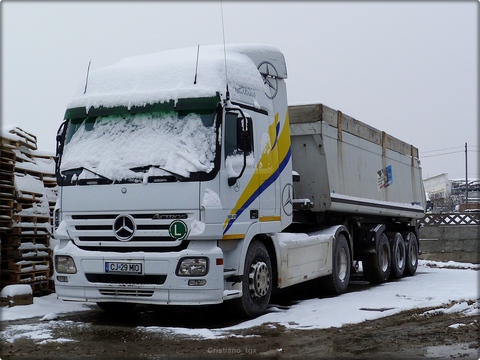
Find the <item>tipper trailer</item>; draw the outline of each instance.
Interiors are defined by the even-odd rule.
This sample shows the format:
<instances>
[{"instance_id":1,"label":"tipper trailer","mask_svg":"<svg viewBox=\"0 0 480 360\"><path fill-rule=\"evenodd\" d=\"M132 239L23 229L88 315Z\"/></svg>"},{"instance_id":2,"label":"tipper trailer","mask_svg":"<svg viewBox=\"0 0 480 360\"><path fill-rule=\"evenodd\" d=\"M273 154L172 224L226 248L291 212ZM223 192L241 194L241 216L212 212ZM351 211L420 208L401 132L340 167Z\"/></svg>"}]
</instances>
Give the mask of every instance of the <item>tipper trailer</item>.
<instances>
[{"instance_id":1,"label":"tipper trailer","mask_svg":"<svg viewBox=\"0 0 480 360\"><path fill-rule=\"evenodd\" d=\"M64 121L58 130L56 170L59 194L54 214L54 236L58 243L54 250L56 296L64 300L93 301L106 310L131 308L134 304L191 305L217 304L228 300L242 316L257 317L266 310L273 290L313 279L325 290L338 295L345 292L352 272L357 272L360 261L367 281L379 283L416 272L419 251L417 221L425 215L425 198L417 149L385 133L321 104L287 106L286 82L287 74L284 55L274 46L258 44L233 44L181 49L124 59L115 65L91 72L68 105Z\"/></svg>"}]
</instances>

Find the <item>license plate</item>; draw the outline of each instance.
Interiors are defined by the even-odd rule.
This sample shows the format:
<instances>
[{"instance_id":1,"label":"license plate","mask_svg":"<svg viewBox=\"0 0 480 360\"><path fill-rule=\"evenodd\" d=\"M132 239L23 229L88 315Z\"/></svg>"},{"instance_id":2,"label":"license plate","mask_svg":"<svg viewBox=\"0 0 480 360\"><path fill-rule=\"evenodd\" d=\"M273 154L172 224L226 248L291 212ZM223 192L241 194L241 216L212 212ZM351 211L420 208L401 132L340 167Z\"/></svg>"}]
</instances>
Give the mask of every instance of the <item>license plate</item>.
<instances>
[{"instance_id":1,"label":"license plate","mask_svg":"<svg viewBox=\"0 0 480 360\"><path fill-rule=\"evenodd\" d=\"M140 263L122 262L105 262L105 272L108 273L115 273L136 274L142 274L142 264Z\"/></svg>"}]
</instances>

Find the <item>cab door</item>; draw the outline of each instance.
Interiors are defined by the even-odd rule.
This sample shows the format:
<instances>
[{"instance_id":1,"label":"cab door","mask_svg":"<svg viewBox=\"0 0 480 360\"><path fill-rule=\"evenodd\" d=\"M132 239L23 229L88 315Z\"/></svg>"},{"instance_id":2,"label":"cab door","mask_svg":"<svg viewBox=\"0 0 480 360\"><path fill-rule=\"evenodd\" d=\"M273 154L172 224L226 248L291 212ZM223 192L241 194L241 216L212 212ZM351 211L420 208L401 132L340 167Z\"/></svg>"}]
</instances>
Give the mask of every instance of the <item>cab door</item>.
<instances>
[{"instance_id":1,"label":"cab door","mask_svg":"<svg viewBox=\"0 0 480 360\"><path fill-rule=\"evenodd\" d=\"M225 114L222 129L223 148L222 161L220 172L220 190L222 195L221 200L225 218L223 228L223 239L242 239L246 233L251 224L258 221L259 216L258 177L256 173L256 167L254 143L253 139L254 129L254 125L252 119L242 115L240 111L230 111Z\"/></svg>"}]
</instances>

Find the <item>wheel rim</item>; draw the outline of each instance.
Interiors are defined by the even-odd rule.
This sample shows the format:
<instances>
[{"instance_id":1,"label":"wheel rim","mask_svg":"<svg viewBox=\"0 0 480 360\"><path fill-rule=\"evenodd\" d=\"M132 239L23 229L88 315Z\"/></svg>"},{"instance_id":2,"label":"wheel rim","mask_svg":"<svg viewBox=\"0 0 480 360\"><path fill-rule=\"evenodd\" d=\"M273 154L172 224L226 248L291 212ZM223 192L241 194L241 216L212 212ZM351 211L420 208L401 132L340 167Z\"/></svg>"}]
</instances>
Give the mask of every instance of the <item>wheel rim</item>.
<instances>
[{"instance_id":1,"label":"wheel rim","mask_svg":"<svg viewBox=\"0 0 480 360\"><path fill-rule=\"evenodd\" d=\"M417 261L417 246L415 242L412 242L412 245L408 248L410 249L409 253L410 263L414 267ZM410 241L412 241L411 239Z\"/></svg>"},{"instance_id":2,"label":"wheel rim","mask_svg":"<svg viewBox=\"0 0 480 360\"><path fill-rule=\"evenodd\" d=\"M395 259L396 263L400 269L404 266L405 260L405 248L403 245L403 241L402 243L401 241L397 243L395 254Z\"/></svg>"},{"instance_id":3,"label":"wheel rim","mask_svg":"<svg viewBox=\"0 0 480 360\"><path fill-rule=\"evenodd\" d=\"M253 264L252 264L250 269L249 276L249 289L251 294L253 298L257 299L262 297L266 295L270 288L270 279L269 272L267 264L261 261L259 261Z\"/></svg>"},{"instance_id":4,"label":"wheel rim","mask_svg":"<svg viewBox=\"0 0 480 360\"><path fill-rule=\"evenodd\" d=\"M386 272L388 268L389 264L389 259L388 248L385 244L383 247L382 245L382 250L379 257L380 267L382 271L382 272Z\"/></svg>"},{"instance_id":5,"label":"wheel rim","mask_svg":"<svg viewBox=\"0 0 480 360\"><path fill-rule=\"evenodd\" d=\"M345 281L346 277L347 277L348 263L348 256L345 249L341 248L340 252L338 253L337 260L337 271L338 277L341 281Z\"/></svg>"},{"instance_id":6,"label":"wheel rim","mask_svg":"<svg viewBox=\"0 0 480 360\"><path fill-rule=\"evenodd\" d=\"M399 268L401 268L404 266L405 258L404 249L403 249L400 247L398 247L396 254L396 263L397 263Z\"/></svg>"}]
</instances>

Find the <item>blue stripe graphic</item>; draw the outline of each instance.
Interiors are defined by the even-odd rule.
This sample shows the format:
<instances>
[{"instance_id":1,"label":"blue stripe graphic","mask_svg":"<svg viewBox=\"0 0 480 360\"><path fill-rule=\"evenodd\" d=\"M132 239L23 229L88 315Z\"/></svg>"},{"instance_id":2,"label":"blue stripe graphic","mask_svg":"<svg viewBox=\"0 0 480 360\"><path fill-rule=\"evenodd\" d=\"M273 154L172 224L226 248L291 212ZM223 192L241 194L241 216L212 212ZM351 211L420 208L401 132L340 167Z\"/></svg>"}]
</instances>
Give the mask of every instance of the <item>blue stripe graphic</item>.
<instances>
[{"instance_id":1,"label":"blue stripe graphic","mask_svg":"<svg viewBox=\"0 0 480 360\"><path fill-rule=\"evenodd\" d=\"M279 135L280 129L280 122L278 122L275 128L275 132L276 131L274 143L271 149L272 150L274 149L277 143Z\"/></svg>"},{"instance_id":2,"label":"blue stripe graphic","mask_svg":"<svg viewBox=\"0 0 480 360\"><path fill-rule=\"evenodd\" d=\"M290 159L291 155L291 149L290 147L285 157L280 164L278 170L274 171L274 173L262 184L260 186L250 197L243 205L242 207L238 209L236 214L238 218L248 206L276 180L283 171L288 163ZM226 227L223 232L224 235L233 224L236 219L230 219Z\"/></svg>"}]
</instances>

